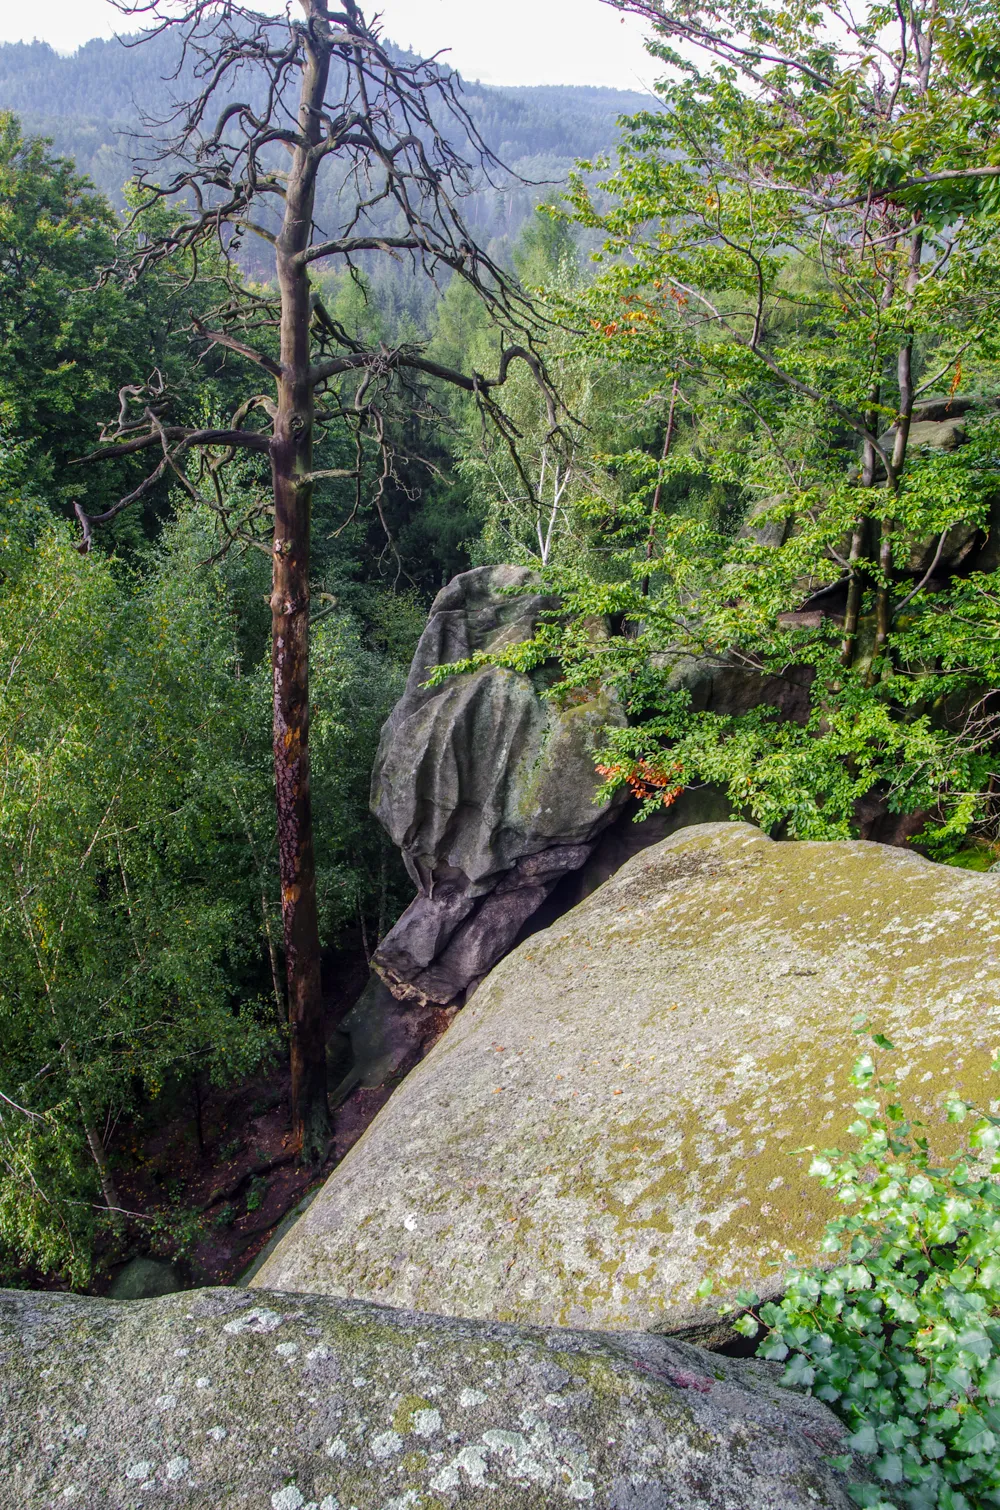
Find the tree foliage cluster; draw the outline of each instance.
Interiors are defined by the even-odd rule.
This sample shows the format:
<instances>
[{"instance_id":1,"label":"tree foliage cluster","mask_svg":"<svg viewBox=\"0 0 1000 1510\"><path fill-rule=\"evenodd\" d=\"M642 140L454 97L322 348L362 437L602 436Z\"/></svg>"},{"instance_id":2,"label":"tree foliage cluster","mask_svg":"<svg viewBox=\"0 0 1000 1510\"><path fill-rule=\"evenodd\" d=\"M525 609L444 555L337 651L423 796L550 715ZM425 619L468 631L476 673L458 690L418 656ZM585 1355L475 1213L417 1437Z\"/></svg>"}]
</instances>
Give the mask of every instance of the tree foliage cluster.
<instances>
[{"instance_id":1,"label":"tree foliage cluster","mask_svg":"<svg viewBox=\"0 0 1000 1510\"><path fill-rule=\"evenodd\" d=\"M113 1238L119 1207L114 1166L129 1119L195 1082L227 1084L284 1052L285 1020L269 744L270 681L266 615L267 565L256 553L216 555L219 533L189 504L129 564L105 555L80 556L70 527L43 504L7 498L0 547L0 862L2 866L0 1048L0 1259L7 1277L27 1265L87 1281L98 1236ZM400 896L399 877L366 812L368 775L380 725L402 687L400 660L375 647L350 615L335 609L316 627L313 653L319 910L323 940L332 946L365 926L372 936Z\"/></svg>"},{"instance_id":2,"label":"tree foliage cluster","mask_svg":"<svg viewBox=\"0 0 1000 1510\"><path fill-rule=\"evenodd\" d=\"M620 372L634 412L657 415L663 446L610 447L596 458L619 486L581 493L574 525L591 544L548 570L565 608L515 660L561 659L568 690L598 681L615 690L631 719L600 757L613 785L627 783L657 805L684 784L722 783L736 810L792 837L848 837L867 802L904 816L945 856L970 832L995 834L1000 450L996 337L1000 276L996 258L1000 139L992 60L998 39L992 16L976 4L868 8L860 20L837 5L682 6L620 0L653 23L652 52L664 62L661 108L628 121L616 164L595 189L581 172L561 213L604 238L596 276L580 290L552 290L576 339L569 348L590 373ZM741 714L698 712L687 690L692 664L809 680L810 708L802 722L782 720L766 705ZM593 635L598 621L611 623L611 638Z\"/></svg>"}]
</instances>

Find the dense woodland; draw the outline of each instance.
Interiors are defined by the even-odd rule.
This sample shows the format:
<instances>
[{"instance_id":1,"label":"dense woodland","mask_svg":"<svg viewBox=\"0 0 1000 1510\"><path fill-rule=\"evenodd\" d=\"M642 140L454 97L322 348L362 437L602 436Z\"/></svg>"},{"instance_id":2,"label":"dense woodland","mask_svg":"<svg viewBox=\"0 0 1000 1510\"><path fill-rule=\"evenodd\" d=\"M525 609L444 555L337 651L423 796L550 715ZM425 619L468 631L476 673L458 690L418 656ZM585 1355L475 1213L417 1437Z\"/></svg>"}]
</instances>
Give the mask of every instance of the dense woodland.
<instances>
[{"instance_id":1,"label":"dense woodland","mask_svg":"<svg viewBox=\"0 0 1000 1510\"><path fill-rule=\"evenodd\" d=\"M849 838L873 808L907 821L909 839L935 858L985 869L995 861L1000 620L999 35L987 9L965 2L847 12L763 5L667 10L655 0L612 0L647 17L663 76L656 100L566 89L488 91L383 45L355 6L305 5L311 24L247 17L219 0L130 49L96 41L66 61L41 44L0 49L0 751L0 1263L3 1280L92 1284L130 1244L174 1253L198 1224L180 1189L149 1212L124 1211L116 1183L145 1129L292 1053L293 1129L303 1158L322 1162L328 1135L324 1041L349 959L366 958L409 896L400 863L366 811L371 760L435 590L468 565L511 560L536 567L564 605L506 664L558 667L552 697L611 689L629 717L594 756L611 787L626 785L650 810L692 784L719 783L737 811L787 838ZM677 667L706 661L800 679L808 708L700 711Z\"/></svg>"},{"instance_id":2,"label":"dense woodland","mask_svg":"<svg viewBox=\"0 0 1000 1510\"><path fill-rule=\"evenodd\" d=\"M42 45L0 48L0 139L4 668L4 1042L0 1240L6 1281L50 1274L82 1285L133 1244L170 1254L190 1243L193 1216L174 1180L160 1211L125 1215L114 1169L132 1163L137 1128L200 1120L203 1098L280 1063L287 1052L287 994L270 748L271 699L267 459L252 453L197 475L214 489L208 501L176 467L101 529L83 555L76 511L95 517L143 482L143 455L113 454L82 463L153 383L168 396L172 421L216 425L243 402L246 363L196 337L191 326L231 296L232 279L255 291L255 262L234 243L175 249L136 278L134 256L170 230L170 210L152 205L136 216L138 160L157 138L139 116L159 113L194 77L167 82L179 44L169 32L133 49L95 42L67 60ZM367 812L369 774L381 724L400 692L429 601L439 586L468 565L535 550L530 522L491 515L492 476L512 463L483 442L479 415L430 384L389 415L391 452L362 438L362 475L317 486L312 516L310 662L317 927L324 963L324 1026L350 1003L343 990L409 897L399 858ZM567 176L578 143L595 152L615 140L617 112L643 100L599 90L494 91L470 87L470 127L498 150L466 197L484 249L518 291L580 280L585 235L530 209ZM349 342L380 350L411 343L445 365L487 368L498 337L486 305L458 279L416 271L407 258L360 255L352 268L321 268L314 281L326 315ZM323 439L322 465L347 472L360 438L349 431ZM527 388L516 400L541 436ZM112 101L126 121L106 119Z\"/></svg>"}]
</instances>

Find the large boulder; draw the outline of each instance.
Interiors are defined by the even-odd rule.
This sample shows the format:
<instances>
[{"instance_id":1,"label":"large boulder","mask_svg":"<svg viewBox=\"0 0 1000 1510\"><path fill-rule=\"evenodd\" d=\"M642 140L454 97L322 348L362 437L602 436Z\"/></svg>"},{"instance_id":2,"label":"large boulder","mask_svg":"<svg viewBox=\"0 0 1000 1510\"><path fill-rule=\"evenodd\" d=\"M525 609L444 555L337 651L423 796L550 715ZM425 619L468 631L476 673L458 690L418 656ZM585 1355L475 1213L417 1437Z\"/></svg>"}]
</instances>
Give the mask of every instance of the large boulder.
<instances>
[{"instance_id":1,"label":"large boulder","mask_svg":"<svg viewBox=\"0 0 1000 1510\"><path fill-rule=\"evenodd\" d=\"M571 912L524 942L495 969L445 1035L402 1085L266 1264L259 1280L273 1289L352 1296L470 1316L607 1328L711 1329L718 1317L694 1292L709 1273L729 1292L747 1284L770 1296L780 1292L788 1249L806 1263L821 1258L820 1240L835 1205L794 1150L844 1139L853 1094L847 1076L858 1049L851 1022L861 1012L899 1046L890 1063L905 1101L926 1117L935 1146L950 1139L939 1103L952 1086L983 1107L997 1094L987 1071L1000 1020L1000 876L967 873L888 846L862 842L773 842L749 824L729 821L688 827L639 854Z\"/></svg>"},{"instance_id":2,"label":"large boulder","mask_svg":"<svg viewBox=\"0 0 1000 1510\"><path fill-rule=\"evenodd\" d=\"M595 771L594 748L606 726L625 722L619 708L604 695L578 698L562 706L544 698L545 677L488 666L430 688L425 685L432 668L522 642L533 635L541 614L556 607L557 600L531 590L533 575L525 568L498 565L461 573L437 595L414 658L405 692L384 726L373 773L372 809L399 848L419 894L380 945L372 963L397 997L420 1004L459 1002L508 949L523 925L562 877L588 860L594 840L620 803L595 803L601 779Z\"/></svg>"},{"instance_id":3,"label":"large boulder","mask_svg":"<svg viewBox=\"0 0 1000 1510\"><path fill-rule=\"evenodd\" d=\"M213 1289L147 1302L111 1302L68 1296L0 1291L0 1504L13 1510L71 1505L81 1510L134 1510L151 1504L200 1510L444 1510L454 1506L519 1510L586 1504L616 1510L849 1510L844 1478L826 1460L844 1447L844 1430L821 1402L779 1389L770 1366L727 1359L660 1338L543 1331L447 1320L347 1302Z\"/></svg>"}]
</instances>

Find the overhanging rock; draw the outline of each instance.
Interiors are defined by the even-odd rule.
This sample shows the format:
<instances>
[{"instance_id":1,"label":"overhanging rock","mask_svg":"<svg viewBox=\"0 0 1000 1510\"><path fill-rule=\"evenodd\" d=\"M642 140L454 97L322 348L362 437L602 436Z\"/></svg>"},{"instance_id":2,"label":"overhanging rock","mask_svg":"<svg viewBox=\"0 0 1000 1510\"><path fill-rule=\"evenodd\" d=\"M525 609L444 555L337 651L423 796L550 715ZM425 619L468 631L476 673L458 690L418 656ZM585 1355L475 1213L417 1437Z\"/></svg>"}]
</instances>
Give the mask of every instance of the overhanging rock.
<instances>
[{"instance_id":1,"label":"overhanging rock","mask_svg":"<svg viewBox=\"0 0 1000 1510\"><path fill-rule=\"evenodd\" d=\"M531 590L534 575L525 568L496 565L460 574L437 595L414 658L405 692L384 727L373 774L372 809L399 848L419 894L377 949L373 964L398 998L444 1005L460 1001L510 947L522 927L561 878L587 861L595 839L621 803L595 803L601 780L594 769L594 749L605 727L625 722L620 711L604 694L558 705L542 696L544 678L489 666L431 689L424 686L432 668L530 639L543 612L557 606L556 600Z\"/></svg>"}]
</instances>

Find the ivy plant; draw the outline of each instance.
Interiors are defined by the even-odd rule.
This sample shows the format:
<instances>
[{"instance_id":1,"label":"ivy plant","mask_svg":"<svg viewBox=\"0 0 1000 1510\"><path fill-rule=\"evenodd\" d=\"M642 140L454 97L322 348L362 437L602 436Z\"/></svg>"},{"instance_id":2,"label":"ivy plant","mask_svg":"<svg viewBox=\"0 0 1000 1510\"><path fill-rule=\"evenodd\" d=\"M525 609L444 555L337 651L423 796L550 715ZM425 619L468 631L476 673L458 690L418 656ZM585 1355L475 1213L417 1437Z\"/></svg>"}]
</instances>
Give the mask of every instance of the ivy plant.
<instances>
[{"instance_id":1,"label":"ivy plant","mask_svg":"<svg viewBox=\"0 0 1000 1510\"><path fill-rule=\"evenodd\" d=\"M948 1121L964 1125L959 1150L943 1162L934 1160L926 1130L899 1105L896 1082L880 1077L877 1053L894 1048L886 1037L859 1025L868 1042L850 1077L860 1093L849 1130L857 1144L852 1151L814 1151L810 1170L847 1210L829 1223L822 1246L832 1265L790 1271L783 1300L763 1305L752 1291L739 1294L736 1329L746 1337L763 1336L757 1356L784 1363L783 1384L804 1389L828 1403L851 1430L846 1446L870 1463L870 1481L852 1486L852 1498L867 1510L978 1510L1000 1504L1000 1182L1000 1123L952 1094L946 1100ZM852 1456L835 1459L838 1468L851 1469Z\"/></svg>"}]
</instances>

